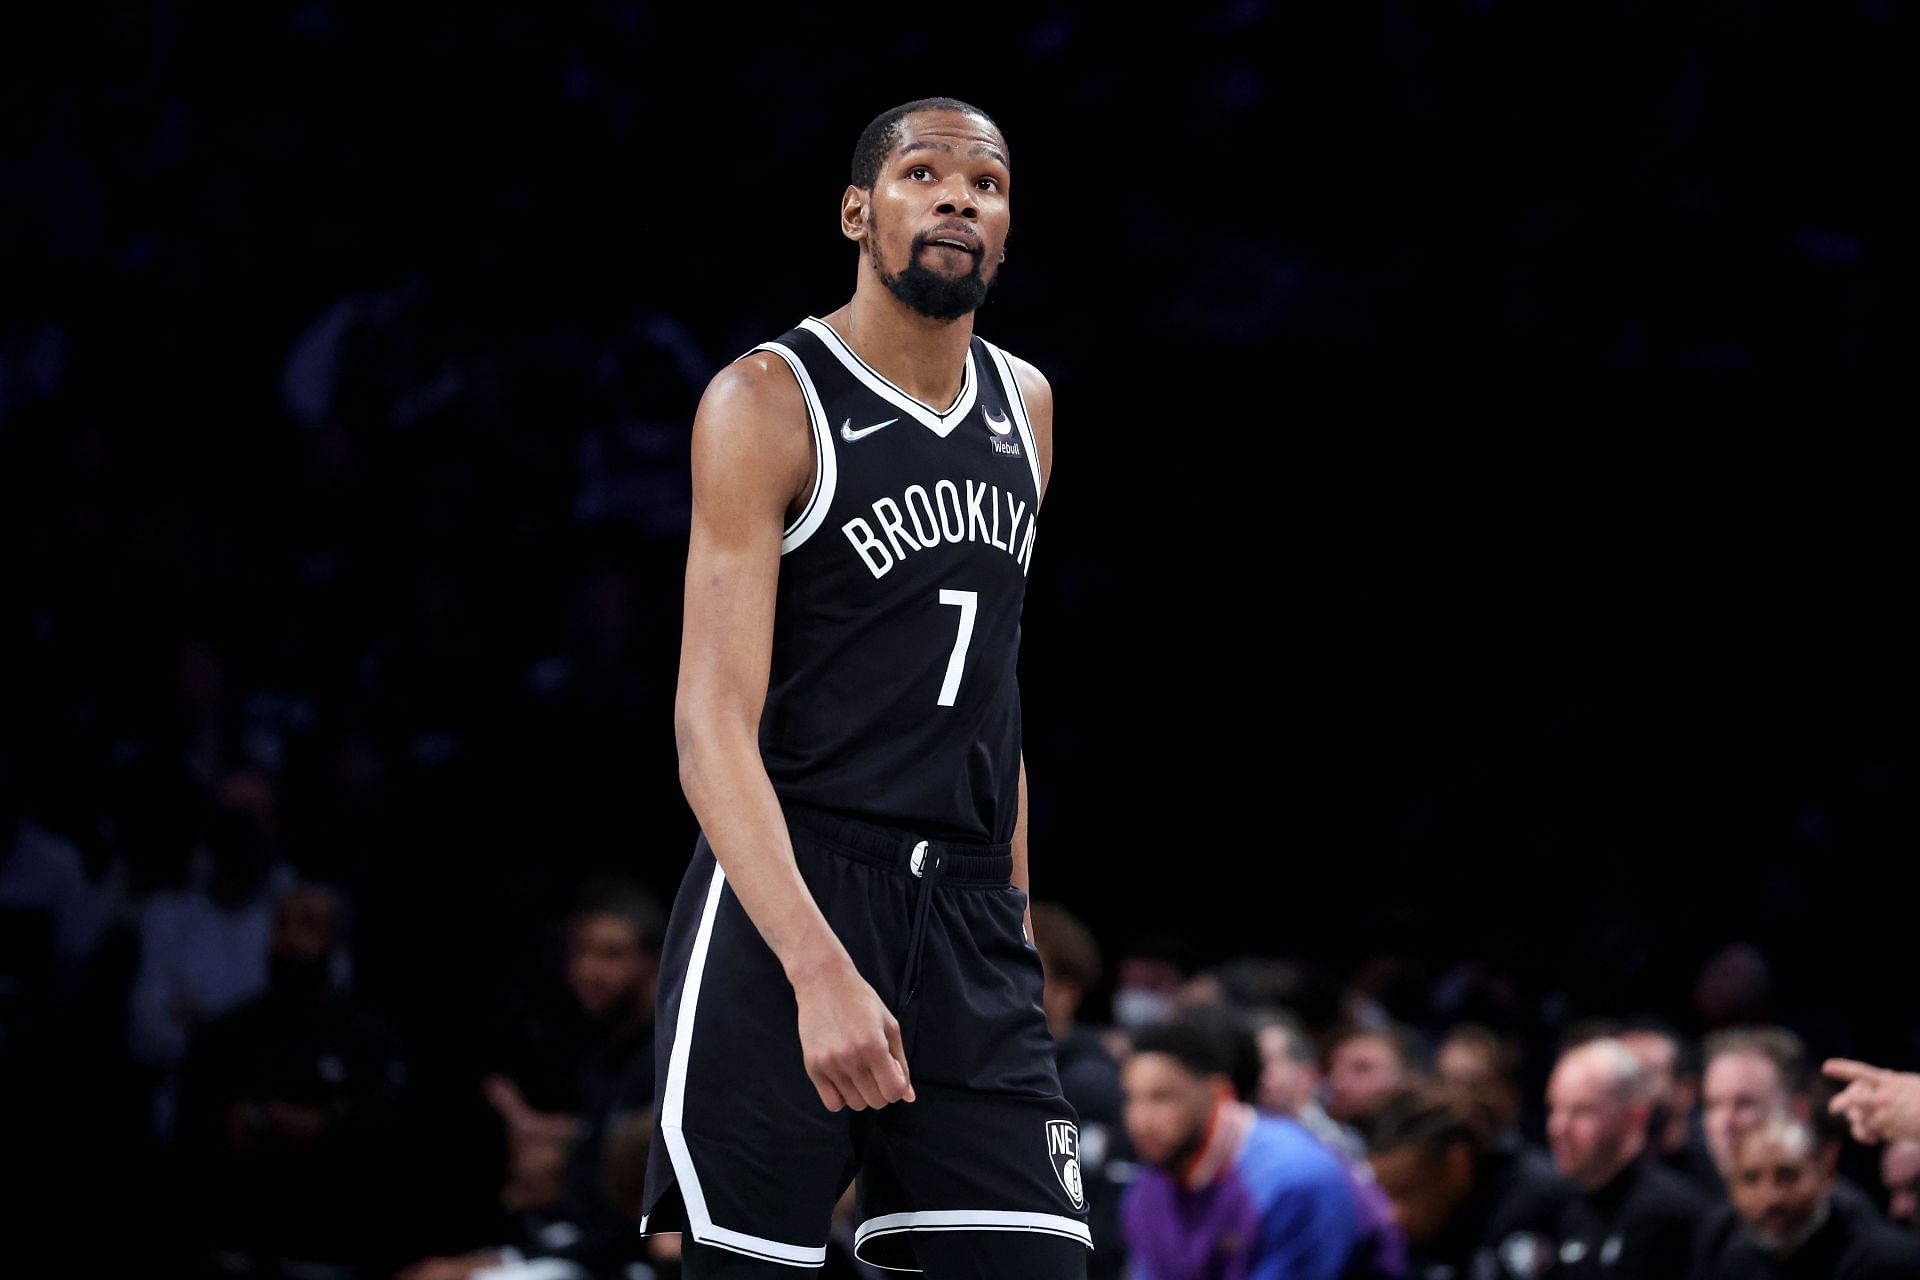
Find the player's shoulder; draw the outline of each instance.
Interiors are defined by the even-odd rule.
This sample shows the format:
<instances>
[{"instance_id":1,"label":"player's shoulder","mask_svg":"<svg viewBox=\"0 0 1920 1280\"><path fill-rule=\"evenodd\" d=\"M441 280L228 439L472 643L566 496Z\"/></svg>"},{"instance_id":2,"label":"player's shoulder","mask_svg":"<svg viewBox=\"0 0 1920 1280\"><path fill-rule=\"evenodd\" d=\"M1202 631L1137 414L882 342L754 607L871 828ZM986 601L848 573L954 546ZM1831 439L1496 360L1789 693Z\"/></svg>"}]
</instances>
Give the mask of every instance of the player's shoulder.
<instances>
[{"instance_id":1,"label":"player's shoulder","mask_svg":"<svg viewBox=\"0 0 1920 1280\"><path fill-rule=\"evenodd\" d=\"M1266 1184L1268 1190L1276 1191L1304 1187L1346 1187L1347 1176L1341 1159L1298 1121L1286 1116L1263 1114L1256 1121L1242 1154L1241 1165L1253 1180Z\"/></svg>"},{"instance_id":2,"label":"player's shoulder","mask_svg":"<svg viewBox=\"0 0 1920 1280\"><path fill-rule=\"evenodd\" d=\"M702 396L702 408L742 412L796 409L804 411L804 399L799 383L786 361L780 355L762 348L755 348L720 368L710 378Z\"/></svg>"},{"instance_id":3,"label":"player's shoulder","mask_svg":"<svg viewBox=\"0 0 1920 1280\"><path fill-rule=\"evenodd\" d=\"M1031 408L1037 398L1050 407L1052 390L1048 379L1034 363L982 337L988 348L1004 360L1015 381L1021 395Z\"/></svg>"}]
</instances>

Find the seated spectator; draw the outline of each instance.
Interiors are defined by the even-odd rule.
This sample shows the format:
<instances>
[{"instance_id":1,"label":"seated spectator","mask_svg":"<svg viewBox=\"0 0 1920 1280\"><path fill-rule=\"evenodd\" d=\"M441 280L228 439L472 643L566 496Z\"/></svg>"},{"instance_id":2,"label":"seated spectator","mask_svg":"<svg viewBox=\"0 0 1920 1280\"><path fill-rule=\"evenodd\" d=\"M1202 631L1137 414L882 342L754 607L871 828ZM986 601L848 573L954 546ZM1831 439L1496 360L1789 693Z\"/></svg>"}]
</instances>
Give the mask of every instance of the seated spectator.
<instances>
[{"instance_id":1,"label":"seated spectator","mask_svg":"<svg viewBox=\"0 0 1920 1280\"><path fill-rule=\"evenodd\" d=\"M1430 1088L1403 1091L1386 1100L1369 1135L1370 1160L1377 1183L1387 1196L1407 1240L1410 1276L1418 1280L1449 1280L1454 1277L1521 1280L1542 1275L1558 1260L1558 1241L1554 1234L1576 1192L1572 1184L1556 1173L1540 1170L1511 1152L1486 1147L1477 1121L1452 1095Z\"/></svg>"},{"instance_id":2,"label":"seated spectator","mask_svg":"<svg viewBox=\"0 0 1920 1280\"><path fill-rule=\"evenodd\" d=\"M1723 1181L1730 1176L1736 1143L1742 1134L1777 1112L1790 1111L1805 1118L1811 1110L1806 1095L1807 1054L1799 1036L1784 1027L1761 1026L1726 1029L1709 1035L1703 1045L1703 1126L1709 1151Z\"/></svg>"},{"instance_id":3,"label":"seated spectator","mask_svg":"<svg viewBox=\"0 0 1920 1280\"><path fill-rule=\"evenodd\" d=\"M1290 1011L1278 1009L1259 1010L1252 1019L1262 1068L1254 1102L1265 1113L1294 1118L1350 1162L1365 1163L1365 1141L1355 1129L1332 1119L1321 1102L1325 1078L1321 1070L1319 1056L1306 1029Z\"/></svg>"},{"instance_id":4,"label":"seated spectator","mask_svg":"<svg viewBox=\"0 0 1920 1280\"><path fill-rule=\"evenodd\" d=\"M1708 1147L1723 1182L1730 1172L1733 1146L1746 1129L1779 1111L1807 1120L1816 1117L1807 1054L1802 1039L1791 1030L1780 1026L1732 1027L1709 1035L1703 1045L1703 1125ZM1840 1200L1873 1212L1872 1198L1846 1173L1836 1173L1833 1195Z\"/></svg>"},{"instance_id":5,"label":"seated spectator","mask_svg":"<svg viewBox=\"0 0 1920 1280\"><path fill-rule=\"evenodd\" d=\"M1648 1151L1648 1117L1653 1107L1652 1077L1640 1060L1617 1039L1602 1037L1567 1050L1554 1069L1548 1085L1548 1133L1555 1164L1579 1189L1557 1226L1561 1277L1624 1275L1651 1280L1685 1280L1691 1265L1693 1237L1710 1204L1703 1192L1653 1159Z\"/></svg>"},{"instance_id":6,"label":"seated spectator","mask_svg":"<svg viewBox=\"0 0 1920 1280\"><path fill-rule=\"evenodd\" d=\"M328 888L302 883L281 895L270 934L270 981L264 994L203 1026L195 1035L182 1080L179 1139L198 1194L186 1201L207 1215L192 1234L223 1258L223 1270L246 1275L277 1275L292 1261L352 1265L386 1248L377 1226L390 1218L391 1169L408 1071L397 1039L385 1021L333 984L332 962L343 935L343 900Z\"/></svg>"},{"instance_id":7,"label":"seated spectator","mask_svg":"<svg viewBox=\"0 0 1920 1280\"><path fill-rule=\"evenodd\" d=\"M1119 952L1115 966L1111 1006L1114 1026L1106 1041L1117 1057L1124 1057L1131 1031L1155 1024L1175 1015L1181 992L1196 969L1191 956L1191 944L1184 938L1173 934L1151 933L1130 939Z\"/></svg>"},{"instance_id":8,"label":"seated spectator","mask_svg":"<svg viewBox=\"0 0 1920 1280\"><path fill-rule=\"evenodd\" d=\"M1342 1160L1353 1184L1359 1221L1355 1252L1343 1277L1349 1280L1371 1277L1400 1277L1406 1275L1406 1248L1403 1234L1393 1219L1391 1205L1374 1180L1360 1135L1328 1118L1317 1097L1320 1075L1317 1055L1304 1028L1290 1010L1270 1008L1257 1011L1245 1020L1257 1052L1257 1074L1236 1083L1241 1100L1252 1102L1263 1114L1283 1116L1301 1123Z\"/></svg>"},{"instance_id":9,"label":"seated spectator","mask_svg":"<svg viewBox=\"0 0 1920 1280\"><path fill-rule=\"evenodd\" d=\"M153 1131L161 1140L172 1138L179 1071L195 1028L259 996L267 988L270 942L281 893L292 884L293 873L280 855L274 779L256 767L242 765L224 774L217 786L194 882L186 890L153 894L140 916L137 965L129 1005L129 1039L133 1059L151 1071L155 1080Z\"/></svg>"},{"instance_id":10,"label":"seated spectator","mask_svg":"<svg viewBox=\"0 0 1920 1280\"><path fill-rule=\"evenodd\" d=\"M1489 1146L1517 1151L1526 1145L1520 1130L1521 1102L1518 1048L1512 1041L1480 1023L1461 1023L1448 1030L1435 1051L1433 1071L1436 1083L1454 1093L1479 1120Z\"/></svg>"},{"instance_id":11,"label":"seated spectator","mask_svg":"<svg viewBox=\"0 0 1920 1280\"><path fill-rule=\"evenodd\" d=\"M1782 1110L1739 1129L1733 1139L1728 1181L1731 1203L1708 1220L1700 1237L1694 1280L1910 1280L1920 1276L1920 1242L1882 1222L1869 1204L1848 1201L1834 1194L1838 1144L1820 1133L1811 1120Z\"/></svg>"},{"instance_id":12,"label":"seated spectator","mask_svg":"<svg viewBox=\"0 0 1920 1280\"><path fill-rule=\"evenodd\" d=\"M665 922L652 892L626 877L609 875L583 885L565 924L564 1003L555 1016L525 1016L502 1068L491 1072L483 1083L486 1098L506 1123L510 1144L566 1142L574 1135L584 1090L590 1090L593 1075L608 1054L624 1059L642 1036L650 1043L658 969L658 949Z\"/></svg>"},{"instance_id":13,"label":"seated spectator","mask_svg":"<svg viewBox=\"0 0 1920 1280\"><path fill-rule=\"evenodd\" d=\"M1649 1120L1651 1157L1686 1178L1711 1199L1717 1199L1725 1190L1708 1149L1700 1114L1701 1081L1698 1063L1691 1044L1659 1020L1642 1018L1625 1023L1617 1036L1650 1072L1654 1103Z\"/></svg>"},{"instance_id":14,"label":"seated spectator","mask_svg":"<svg viewBox=\"0 0 1920 1280\"><path fill-rule=\"evenodd\" d=\"M44 916L50 961L66 976L80 971L100 947L126 897L125 872L116 862L101 874L92 873L79 845L34 818L27 810L15 778L16 768L5 749L0 747L0 910Z\"/></svg>"},{"instance_id":15,"label":"seated spectator","mask_svg":"<svg viewBox=\"0 0 1920 1280\"><path fill-rule=\"evenodd\" d=\"M567 986L600 1034L576 1060L568 1113L540 1112L529 1106L512 1080L500 1075L487 1080L488 1095L507 1120L511 1173L503 1198L509 1238L463 1254L425 1258L400 1272L404 1280L470 1280L478 1274L525 1269L526 1280L545 1274L614 1278L630 1266L661 1261L638 1232L639 1218L607 1182L607 1134L650 1118L654 1095L653 1012L665 916L654 894L629 877L610 875L590 880L580 891L568 921ZM557 1142L565 1151L557 1194L552 1187L551 1146ZM528 1162L547 1161L546 1179L525 1180Z\"/></svg>"},{"instance_id":16,"label":"seated spectator","mask_svg":"<svg viewBox=\"0 0 1920 1280\"><path fill-rule=\"evenodd\" d=\"M1340 1160L1299 1124L1283 1117L1263 1116L1237 1096L1233 1075L1240 1053L1218 1017L1193 1014L1138 1030L1123 1072L1127 1129L1143 1163L1124 1197L1122 1215L1130 1272L1141 1280L1209 1280L1230 1277L1292 1277L1301 1280L1339 1280L1355 1250L1358 1214L1352 1183Z\"/></svg>"},{"instance_id":17,"label":"seated spectator","mask_svg":"<svg viewBox=\"0 0 1920 1280\"><path fill-rule=\"evenodd\" d=\"M1053 1039L1062 1093L1079 1117L1079 1155L1088 1203L1089 1225L1096 1239L1118 1240L1118 1206L1123 1184L1110 1174L1109 1162L1118 1162L1123 1170L1133 1159L1124 1124L1120 1064L1107 1050L1098 1032L1078 1019L1085 999L1101 980L1102 966L1099 945L1086 925L1060 905L1044 901L1032 904L1033 941L1044 968L1044 1007ZM1087 1261L1090 1278L1118 1275L1125 1258L1122 1249L1096 1249Z\"/></svg>"},{"instance_id":18,"label":"seated spectator","mask_svg":"<svg viewBox=\"0 0 1920 1280\"><path fill-rule=\"evenodd\" d=\"M1411 1029L1395 1023L1351 1024L1336 1032L1328 1044L1325 1107L1334 1120L1358 1130L1363 1136L1389 1098L1422 1080L1422 1056L1419 1040Z\"/></svg>"}]
</instances>

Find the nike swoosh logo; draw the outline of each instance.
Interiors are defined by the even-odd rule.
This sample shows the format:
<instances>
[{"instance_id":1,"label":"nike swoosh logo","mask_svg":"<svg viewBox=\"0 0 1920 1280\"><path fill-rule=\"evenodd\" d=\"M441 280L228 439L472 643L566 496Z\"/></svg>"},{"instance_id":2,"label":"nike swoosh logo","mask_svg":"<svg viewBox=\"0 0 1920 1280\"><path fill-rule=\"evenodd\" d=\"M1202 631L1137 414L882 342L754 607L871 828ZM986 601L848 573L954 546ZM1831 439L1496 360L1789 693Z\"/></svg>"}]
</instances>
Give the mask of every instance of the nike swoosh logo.
<instances>
[{"instance_id":1,"label":"nike swoosh logo","mask_svg":"<svg viewBox=\"0 0 1920 1280\"><path fill-rule=\"evenodd\" d=\"M852 429L850 418L844 420L841 432L843 439L850 442L858 440L889 425L896 423L899 419L892 419L857 430Z\"/></svg>"},{"instance_id":2,"label":"nike swoosh logo","mask_svg":"<svg viewBox=\"0 0 1920 1280\"><path fill-rule=\"evenodd\" d=\"M1011 426L1008 419L1003 416L997 416L992 410L988 410L985 415L987 424L991 430L1000 435L1008 435L1011 431Z\"/></svg>"}]
</instances>

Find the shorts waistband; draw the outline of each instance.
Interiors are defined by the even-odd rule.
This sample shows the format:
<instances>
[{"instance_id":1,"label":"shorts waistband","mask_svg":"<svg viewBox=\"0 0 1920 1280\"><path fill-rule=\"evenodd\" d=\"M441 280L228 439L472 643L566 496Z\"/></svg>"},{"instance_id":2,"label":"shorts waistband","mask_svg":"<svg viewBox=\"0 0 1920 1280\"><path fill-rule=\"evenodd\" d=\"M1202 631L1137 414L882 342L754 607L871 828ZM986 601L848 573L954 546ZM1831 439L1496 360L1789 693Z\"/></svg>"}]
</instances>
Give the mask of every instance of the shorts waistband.
<instances>
[{"instance_id":1,"label":"shorts waistband","mask_svg":"<svg viewBox=\"0 0 1920 1280\"><path fill-rule=\"evenodd\" d=\"M944 883L980 887L997 887L1011 883L1012 867L1011 844L952 840L923 837L901 829L855 819L811 807L789 803L782 806L790 828L803 831L834 852L901 874L915 874L915 854L924 843L927 852L938 853Z\"/></svg>"}]
</instances>

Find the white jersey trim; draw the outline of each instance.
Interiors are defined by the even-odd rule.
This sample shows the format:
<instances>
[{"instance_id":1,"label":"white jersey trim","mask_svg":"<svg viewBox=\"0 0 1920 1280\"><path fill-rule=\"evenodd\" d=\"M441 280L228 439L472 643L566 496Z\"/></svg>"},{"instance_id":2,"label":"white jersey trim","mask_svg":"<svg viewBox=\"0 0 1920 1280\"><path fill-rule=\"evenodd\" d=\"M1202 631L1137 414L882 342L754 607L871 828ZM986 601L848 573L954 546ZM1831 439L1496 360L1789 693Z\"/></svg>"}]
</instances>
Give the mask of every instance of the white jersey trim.
<instances>
[{"instance_id":1,"label":"white jersey trim","mask_svg":"<svg viewBox=\"0 0 1920 1280\"><path fill-rule=\"evenodd\" d=\"M986 340L982 340L1000 374L1006 391L1008 403L1026 451L1035 486L1036 510L1044 495L1039 453L1035 442L1035 438L1022 393L1006 353Z\"/></svg>"},{"instance_id":2,"label":"white jersey trim","mask_svg":"<svg viewBox=\"0 0 1920 1280\"><path fill-rule=\"evenodd\" d=\"M685 1210L690 1233L697 1242L762 1259L799 1267L820 1268L825 1263L825 1246L809 1248L768 1239L716 1226L711 1220L682 1126L688 1066L699 994L719 904L725 885L725 873L717 861L684 979L661 1112L661 1128ZM644 1219L640 1227L644 1235L648 1224Z\"/></svg>"},{"instance_id":3,"label":"white jersey trim","mask_svg":"<svg viewBox=\"0 0 1920 1280\"><path fill-rule=\"evenodd\" d=\"M867 1258L862 1252L868 1241L879 1237L924 1230L963 1231L1029 1231L1070 1238L1092 1249L1091 1232L1086 1224L1074 1218L1046 1213L985 1210L939 1210L888 1215L864 1221L856 1230L854 1251L856 1259L884 1270L918 1272L920 1268L890 1267Z\"/></svg>"},{"instance_id":4,"label":"white jersey trim","mask_svg":"<svg viewBox=\"0 0 1920 1280\"><path fill-rule=\"evenodd\" d=\"M833 328L817 318L809 316L800 322L800 327L815 335L841 362L851 374L869 389L944 438L954 430L973 407L977 399L978 383L973 353L970 345L963 371L963 385L952 406L944 411L935 410L904 391L869 366L850 348Z\"/></svg>"},{"instance_id":5,"label":"white jersey trim","mask_svg":"<svg viewBox=\"0 0 1920 1280\"><path fill-rule=\"evenodd\" d=\"M808 503L783 533L781 555L786 555L807 541L826 519L837 488L837 457L824 411L816 388L798 355L776 341L755 346L754 351L766 351L777 355L787 363L799 383L807 405L815 450L815 482Z\"/></svg>"}]
</instances>

